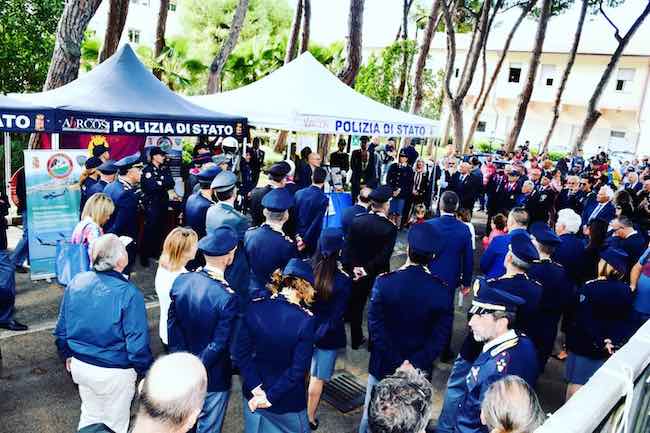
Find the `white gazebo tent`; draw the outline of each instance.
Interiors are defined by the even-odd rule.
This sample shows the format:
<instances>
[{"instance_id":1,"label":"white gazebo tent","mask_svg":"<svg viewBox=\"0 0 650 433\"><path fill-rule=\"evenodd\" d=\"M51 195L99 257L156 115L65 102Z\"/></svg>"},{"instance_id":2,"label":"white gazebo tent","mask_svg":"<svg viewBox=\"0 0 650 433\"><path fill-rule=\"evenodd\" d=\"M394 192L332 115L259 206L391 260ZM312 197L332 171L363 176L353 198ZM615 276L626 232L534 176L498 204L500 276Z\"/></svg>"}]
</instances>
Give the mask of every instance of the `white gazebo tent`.
<instances>
[{"instance_id":1,"label":"white gazebo tent","mask_svg":"<svg viewBox=\"0 0 650 433\"><path fill-rule=\"evenodd\" d=\"M248 117L249 124L259 127L291 131L339 134L392 136L397 137L433 137L438 131L438 122L401 111L379 103L357 92L343 83L312 56L309 52L305 52L294 60L267 76L247 86L226 92L209 95L188 97L195 104L218 112Z\"/></svg>"}]
</instances>

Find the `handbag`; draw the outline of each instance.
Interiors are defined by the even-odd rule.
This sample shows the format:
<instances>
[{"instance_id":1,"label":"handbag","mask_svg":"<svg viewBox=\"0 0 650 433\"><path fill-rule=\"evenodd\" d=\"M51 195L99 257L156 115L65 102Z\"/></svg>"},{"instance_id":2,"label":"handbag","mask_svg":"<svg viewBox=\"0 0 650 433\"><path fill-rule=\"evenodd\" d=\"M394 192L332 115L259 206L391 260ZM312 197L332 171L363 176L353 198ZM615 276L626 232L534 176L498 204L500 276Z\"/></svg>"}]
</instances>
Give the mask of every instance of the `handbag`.
<instances>
[{"instance_id":1,"label":"handbag","mask_svg":"<svg viewBox=\"0 0 650 433\"><path fill-rule=\"evenodd\" d=\"M60 285L67 286L72 279L79 273L90 270L90 262L88 252L88 247L83 243L76 244L64 239L57 242L56 249L56 259L55 266L57 279Z\"/></svg>"}]
</instances>

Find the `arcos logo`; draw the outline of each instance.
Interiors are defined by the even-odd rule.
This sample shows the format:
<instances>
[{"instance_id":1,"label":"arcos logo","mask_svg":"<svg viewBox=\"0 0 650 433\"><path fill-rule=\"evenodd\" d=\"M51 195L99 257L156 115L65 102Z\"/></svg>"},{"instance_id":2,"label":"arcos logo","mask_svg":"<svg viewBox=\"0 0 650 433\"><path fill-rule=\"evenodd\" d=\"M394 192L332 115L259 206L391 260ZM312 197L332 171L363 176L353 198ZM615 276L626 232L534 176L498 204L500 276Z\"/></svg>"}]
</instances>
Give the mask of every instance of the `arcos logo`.
<instances>
[{"instance_id":1,"label":"arcos logo","mask_svg":"<svg viewBox=\"0 0 650 433\"><path fill-rule=\"evenodd\" d=\"M106 133L110 132L110 123L107 119L91 118L79 118L71 116L63 120L62 130L66 131L89 132L97 132Z\"/></svg>"}]
</instances>

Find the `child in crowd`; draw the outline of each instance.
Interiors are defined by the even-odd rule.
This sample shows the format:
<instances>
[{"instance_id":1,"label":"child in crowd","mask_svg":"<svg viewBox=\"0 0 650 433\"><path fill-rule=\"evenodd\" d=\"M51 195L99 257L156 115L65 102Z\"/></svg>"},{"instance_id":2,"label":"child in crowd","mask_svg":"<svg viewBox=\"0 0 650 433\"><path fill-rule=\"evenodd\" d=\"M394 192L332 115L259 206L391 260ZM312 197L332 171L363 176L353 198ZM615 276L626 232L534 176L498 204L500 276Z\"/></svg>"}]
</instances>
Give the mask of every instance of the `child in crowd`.
<instances>
[{"instance_id":1,"label":"child in crowd","mask_svg":"<svg viewBox=\"0 0 650 433\"><path fill-rule=\"evenodd\" d=\"M495 237L500 236L507 234L507 229L506 227L507 223L507 219L505 215L499 213L494 216L491 222L491 231L489 237L482 237L484 251Z\"/></svg>"},{"instance_id":2,"label":"child in crowd","mask_svg":"<svg viewBox=\"0 0 650 433\"><path fill-rule=\"evenodd\" d=\"M416 224L420 224L425 222L426 214L426 208L424 204L418 204L414 206L412 216L410 221L410 225Z\"/></svg>"}]
</instances>

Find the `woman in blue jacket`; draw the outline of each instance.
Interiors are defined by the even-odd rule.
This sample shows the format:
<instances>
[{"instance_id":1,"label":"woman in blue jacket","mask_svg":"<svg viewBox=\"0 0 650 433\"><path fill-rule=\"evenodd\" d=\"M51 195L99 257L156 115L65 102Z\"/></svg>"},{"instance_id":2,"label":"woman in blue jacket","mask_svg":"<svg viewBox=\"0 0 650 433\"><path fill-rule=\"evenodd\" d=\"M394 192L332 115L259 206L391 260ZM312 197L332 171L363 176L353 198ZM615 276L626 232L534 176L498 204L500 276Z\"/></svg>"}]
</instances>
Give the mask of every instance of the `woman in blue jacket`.
<instances>
[{"instance_id":1,"label":"woman in blue jacket","mask_svg":"<svg viewBox=\"0 0 650 433\"><path fill-rule=\"evenodd\" d=\"M309 433L309 427L306 410L307 406L305 379L313 353L314 331L313 314L306 308L314 299L314 280L312 268L308 262L291 258L282 273L276 270L268 287L272 294L268 297L254 298L248 305L234 349L236 359L240 368L244 398L244 408L245 433Z\"/></svg>"},{"instance_id":2,"label":"woman in blue jacket","mask_svg":"<svg viewBox=\"0 0 650 433\"><path fill-rule=\"evenodd\" d=\"M313 263L315 278L315 302L312 309L315 320L315 346L311 364L311 374L308 391L308 417L311 430L317 429L319 424L316 415L325 382L330 380L335 366L338 350L346 347L346 336L344 324L344 316L351 290L351 279L342 269L339 259L340 253L343 246L343 232L339 229L332 228L323 230L318 243L318 248L313 259Z\"/></svg>"}]
</instances>

